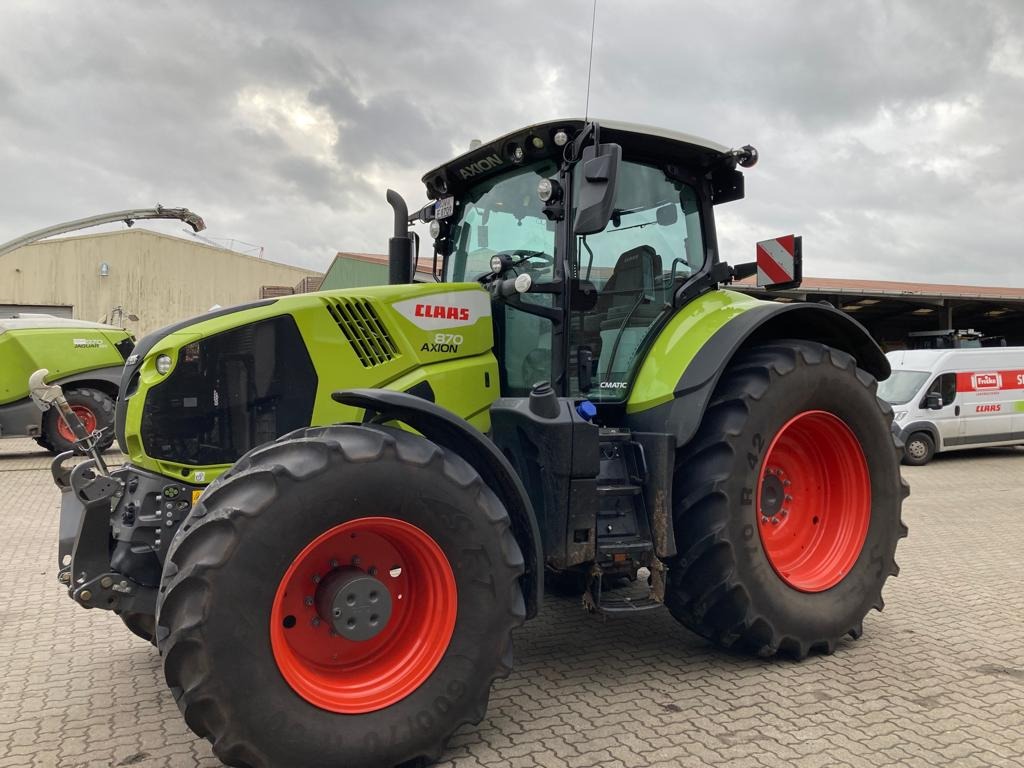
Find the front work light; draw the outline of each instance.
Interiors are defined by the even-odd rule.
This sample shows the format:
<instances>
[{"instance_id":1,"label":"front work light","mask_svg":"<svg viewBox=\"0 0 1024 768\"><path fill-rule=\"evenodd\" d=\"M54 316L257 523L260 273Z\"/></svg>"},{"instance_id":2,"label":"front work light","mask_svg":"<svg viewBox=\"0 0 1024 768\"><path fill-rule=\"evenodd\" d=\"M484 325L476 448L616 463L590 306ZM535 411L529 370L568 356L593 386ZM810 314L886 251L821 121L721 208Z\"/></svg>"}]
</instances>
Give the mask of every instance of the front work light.
<instances>
[{"instance_id":1,"label":"front work light","mask_svg":"<svg viewBox=\"0 0 1024 768\"><path fill-rule=\"evenodd\" d=\"M546 203L560 199L561 195L561 187L557 181L545 178L539 181L537 189L538 196L541 202Z\"/></svg>"},{"instance_id":2,"label":"front work light","mask_svg":"<svg viewBox=\"0 0 1024 768\"><path fill-rule=\"evenodd\" d=\"M156 363L155 363L157 371L162 375L166 375L171 369L172 363L171 357L165 354L161 354L156 359Z\"/></svg>"},{"instance_id":3,"label":"front work light","mask_svg":"<svg viewBox=\"0 0 1024 768\"><path fill-rule=\"evenodd\" d=\"M429 229L429 233L432 239L437 239L441 232L441 227L440 222L436 219L430 220Z\"/></svg>"}]
</instances>

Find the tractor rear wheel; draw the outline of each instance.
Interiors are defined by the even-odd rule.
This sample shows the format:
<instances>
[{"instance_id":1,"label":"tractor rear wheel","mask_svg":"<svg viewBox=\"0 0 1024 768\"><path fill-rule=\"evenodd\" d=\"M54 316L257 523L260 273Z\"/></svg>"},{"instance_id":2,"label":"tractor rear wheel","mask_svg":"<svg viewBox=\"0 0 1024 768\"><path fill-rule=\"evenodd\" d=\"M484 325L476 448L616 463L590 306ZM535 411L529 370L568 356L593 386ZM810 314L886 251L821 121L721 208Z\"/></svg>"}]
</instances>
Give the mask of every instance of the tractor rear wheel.
<instances>
[{"instance_id":1,"label":"tractor rear wheel","mask_svg":"<svg viewBox=\"0 0 1024 768\"><path fill-rule=\"evenodd\" d=\"M842 351L802 340L760 345L736 357L719 382L696 436L680 453L676 469L674 517L678 555L669 565L665 604L686 627L725 647L770 656L779 651L800 659L815 650L831 653L842 636L860 637L864 617L872 607L882 610L881 590L888 576L898 573L894 555L898 539L906 535L900 509L909 489L899 474L900 451L891 432L892 409L876 397L876 381Z\"/></svg>"},{"instance_id":2,"label":"tractor rear wheel","mask_svg":"<svg viewBox=\"0 0 1024 768\"><path fill-rule=\"evenodd\" d=\"M511 630L525 620L525 607L519 581L525 565L502 503L465 461L424 438L388 427L344 425L303 430L251 451L204 493L169 549L157 604L157 634L167 681L190 729L210 740L219 759L233 766L388 766L440 757L446 739L462 724L479 722L484 716L492 681L511 672Z\"/></svg>"}]
</instances>

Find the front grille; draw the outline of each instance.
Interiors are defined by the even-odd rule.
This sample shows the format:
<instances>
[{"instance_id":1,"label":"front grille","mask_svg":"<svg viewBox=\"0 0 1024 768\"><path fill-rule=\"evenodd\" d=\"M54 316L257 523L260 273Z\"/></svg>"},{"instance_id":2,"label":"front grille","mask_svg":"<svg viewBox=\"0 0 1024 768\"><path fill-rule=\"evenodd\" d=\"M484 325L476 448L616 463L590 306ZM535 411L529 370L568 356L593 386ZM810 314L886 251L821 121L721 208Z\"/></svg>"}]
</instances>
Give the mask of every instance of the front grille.
<instances>
[{"instance_id":1,"label":"front grille","mask_svg":"<svg viewBox=\"0 0 1024 768\"><path fill-rule=\"evenodd\" d=\"M383 364L391 360L399 354L398 347L371 304L366 300L342 298L328 299L327 308L336 323L347 339L363 367L371 367Z\"/></svg>"},{"instance_id":2,"label":"front grille","mask_svg":"<svg viewBox=\"0 0 1024 768\"><path fill-rule=\"evenodd\" d=\"M300 332L292 315L282 315L237 327L187 344L179 350L173 370L147 389L139 433L147 456L199 467L233 463L250 449L311 423L318 384L317 375Z\"/></svg>"}]
</instances>

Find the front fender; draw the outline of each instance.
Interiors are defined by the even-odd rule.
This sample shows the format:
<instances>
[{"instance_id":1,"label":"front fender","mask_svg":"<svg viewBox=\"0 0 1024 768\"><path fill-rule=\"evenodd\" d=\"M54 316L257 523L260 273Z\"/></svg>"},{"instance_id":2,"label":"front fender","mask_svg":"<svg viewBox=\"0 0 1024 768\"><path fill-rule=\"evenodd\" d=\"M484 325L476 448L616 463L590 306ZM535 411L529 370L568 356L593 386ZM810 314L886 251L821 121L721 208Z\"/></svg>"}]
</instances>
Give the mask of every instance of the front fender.
<instances>
[{"instance_id":1,"label":"front fender","mask_svg":"<svg viewBox=\"0 0 1024 768\"><path fill-rule=\"evenodd\" d=\"M459 416L432 402L408 393L381 389L355 389L334 392L331 398L342 404L366 410L368 416L376 414L375 420L383 421L394 420L404 423L438 445L458 455L477 471L482 479L501 500L509 514L514 535L522 551L526 566L522 581L528 619L536 615L543 596L543 560L539 527L527 492L508 460L487 437Z\"/></svg>"},{"instance_id":2,"label":"front fender","mask_svg":"<svg viewBox=\"0 0 1024 768\"><path fill-rule=\"evenodd\" d=\"M830 305L813 303L782 303L758 300L733 291L717 290L703 295L684 307L670 320L646 355L627 403L627 423L634 430L670 432L675 436L677 445L684 445L695 433L718 380L734 356L744 348L776 339L798 339L818 342L847 352L856 358L858 366L882 381L889 376L890 366L883 352L861 324Z\"/></svg>"},{"instance_id":3,"label":"front fender","mask_svg":"<svg viewBox=\"0 0 1024 768\"><path fill-rule=\"evenodd\" d=\"M111 366L103 368L86 371L59 379L52 383L60 384L64 388L76 384L82 384L95 386L97 382L105 386L106 390L111 390L116 393L120 385L124 366Z\"/></svg>"}]
</instances>

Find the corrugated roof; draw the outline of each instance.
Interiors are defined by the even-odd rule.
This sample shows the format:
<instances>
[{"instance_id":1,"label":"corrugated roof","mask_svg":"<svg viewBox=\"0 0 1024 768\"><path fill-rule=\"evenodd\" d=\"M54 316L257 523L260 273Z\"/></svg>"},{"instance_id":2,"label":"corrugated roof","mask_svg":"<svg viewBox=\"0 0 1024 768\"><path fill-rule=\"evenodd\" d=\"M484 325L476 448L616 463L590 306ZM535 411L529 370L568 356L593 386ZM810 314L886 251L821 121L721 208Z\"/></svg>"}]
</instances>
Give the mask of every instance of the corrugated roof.
<instances>
[{"instance_id":1,"label":"corrugated roof","mask_svg":"<svg viewBox=\"0 0 1024 768\"><path fill-rule=\"evenodd\" d=\"M828 278L806 277L799 288L792 290L798 292L891 296L889 297L910 296L932 298L965 298L998 299L1024 301L1024 288L902 282L838 278ZM754 277L735 283L738 288L754 288Z\"/></svg>"}]
</instances>

